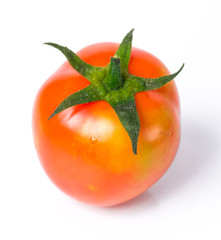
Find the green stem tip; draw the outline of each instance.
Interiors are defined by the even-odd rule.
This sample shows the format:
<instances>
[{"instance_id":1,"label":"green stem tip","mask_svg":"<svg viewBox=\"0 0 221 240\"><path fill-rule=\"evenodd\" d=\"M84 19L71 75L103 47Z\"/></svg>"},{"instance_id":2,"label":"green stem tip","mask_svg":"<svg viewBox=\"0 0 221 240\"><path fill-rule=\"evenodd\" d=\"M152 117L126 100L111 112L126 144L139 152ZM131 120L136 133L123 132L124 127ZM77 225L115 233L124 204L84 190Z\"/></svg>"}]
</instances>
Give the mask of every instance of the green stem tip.
<instances>
[{"instance_id":1,"label":"green stem tip","mask_svg":"<svg viewBox=\"0 0 221 240\"><path fill-rule=\"evenodd\" d=\"M133 33L134 29L132 29L124 38L115 54L111 59L109 64L105 67L96 67L86 63L76 55L76 54L66 47L53 43L47 42L46 44L54 47L63 53L73 68L92 83L87 87L69 96L61 102L49 118L50 119L62 111L70 107L80 104L103 100L107 101L112 107L116 113L121 123L127 132L131 140L133 153L137 155L137 145L140 128L140 122L135 103L135 94L138 92L151 90L159 88L175 78L179 74L183 68L184 64L182 66L176 73L157 78L143 78L129 74L128 67L131 53Z\"/></svg>"}]
</instances>

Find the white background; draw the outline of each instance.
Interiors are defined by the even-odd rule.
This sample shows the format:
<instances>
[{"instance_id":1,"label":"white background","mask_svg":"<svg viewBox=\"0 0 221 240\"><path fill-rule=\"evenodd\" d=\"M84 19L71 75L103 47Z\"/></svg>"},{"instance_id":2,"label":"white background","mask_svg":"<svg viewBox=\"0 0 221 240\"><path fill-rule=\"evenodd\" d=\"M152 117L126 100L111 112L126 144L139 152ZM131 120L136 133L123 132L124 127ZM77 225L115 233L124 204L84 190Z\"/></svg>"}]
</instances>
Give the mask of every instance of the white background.
<instances>
[{"instance_id":1,"label":"white background","mask_svg":"<svg viewBox=\"0 0 221 240\"><path fill-rule=\"evenodd\" d=\"M0 239L47 240L51 239L102 240L142 239L161 240L206 239L221 240L221 113L220 109L221 97L221 0L186 0L122 1L118 0L104 1L95 0L89 1L46 1L7 0L0 3L0 105L0 231ZM67 46L76 51L92 43L105 41L120 42L124 36L131 28L135 28L133 45L153 53L165 63L171 72L176 71L184 61L185 69L176 79L181 101L182 139L178 153L172 165L165 175L149 190L137 198L125 204L110 208L97 208L80 203L66 196L51 183L41 167L35 151L32 137L31 118L33 102L38 90L43 83L66 59L57 51L41 43L48 41L53 41Z\"/></svg>"}]
</instances>

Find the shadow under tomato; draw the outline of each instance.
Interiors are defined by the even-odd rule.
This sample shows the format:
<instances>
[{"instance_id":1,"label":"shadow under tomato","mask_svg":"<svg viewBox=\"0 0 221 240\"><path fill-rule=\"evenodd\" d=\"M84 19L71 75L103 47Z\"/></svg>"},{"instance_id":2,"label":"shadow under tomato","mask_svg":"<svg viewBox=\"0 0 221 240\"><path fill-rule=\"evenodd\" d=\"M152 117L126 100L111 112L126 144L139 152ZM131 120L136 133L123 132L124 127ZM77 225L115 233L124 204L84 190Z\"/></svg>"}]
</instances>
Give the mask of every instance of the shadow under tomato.
<instances>
[{"instance_id":1,"label":"shadow under tomato","mask_svg":"<svg viewBox=\"0 0 221 240\"><path fill-rule=\"evenodd\" d=\"M151 192L147 191L137 197L124 203L119 204L114 206L97 208L96 211L97 211L103 214L107 214L110 216L115 216L113 217L120 216L129 217L132 215L137 215L135 216L146 214L147 211L151 211L154 209L160 207L158 206L158 202L157 200Z\"/></svg>"}]
</instances>

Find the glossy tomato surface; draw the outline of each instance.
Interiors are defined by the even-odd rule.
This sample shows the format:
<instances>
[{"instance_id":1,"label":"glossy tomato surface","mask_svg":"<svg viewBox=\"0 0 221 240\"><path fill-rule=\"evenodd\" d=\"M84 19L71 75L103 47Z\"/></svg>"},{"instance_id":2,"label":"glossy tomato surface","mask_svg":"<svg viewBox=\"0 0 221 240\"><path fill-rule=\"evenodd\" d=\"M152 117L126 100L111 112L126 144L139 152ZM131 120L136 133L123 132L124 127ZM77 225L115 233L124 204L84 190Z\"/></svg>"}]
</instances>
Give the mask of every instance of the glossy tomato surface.
<instances>
[{"instance_id":1,"label":"glossy tomato surface","mask_svg":"<svg viewBox=\"0 0 221 240\"><path fill-rule=\"evenodd\" d=\"M33 115L33 130L34 140L38 155L42 165L47 174L57 187L69 195L80 201L99 206L110 206L122 203L136 197L155 183L166 171L174 159L179 143L180 135L179 102L177 90L173 81L156 90L140 92L136 94L135 99L141 127L138 140L137 156L133 153L130 139L126 131L121 124L115 112L107 102L101 101L83 104L66 109L49 120L48 119L57 106L67 97L71 94L84 88L91 83L73 69L67 61L43 84L38 93L34 104ZM169 72L162 62L152 55L139 49L133 48L129 65L129 72L137 76L154 78L169 74ZM114 43L100 43L86 47L77 53L84 61L95 66L106 66L114 55L119 45Z\"/></svg>"}]
</instances>

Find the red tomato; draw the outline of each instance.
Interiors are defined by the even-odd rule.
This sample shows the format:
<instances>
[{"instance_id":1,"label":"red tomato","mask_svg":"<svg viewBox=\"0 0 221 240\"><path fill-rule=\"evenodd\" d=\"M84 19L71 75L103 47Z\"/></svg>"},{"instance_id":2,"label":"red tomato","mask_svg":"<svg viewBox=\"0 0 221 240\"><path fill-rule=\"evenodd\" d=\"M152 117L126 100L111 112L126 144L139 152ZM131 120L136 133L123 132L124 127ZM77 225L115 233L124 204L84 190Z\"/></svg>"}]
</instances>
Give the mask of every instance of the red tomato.
<instances>
[{"instance_id":1,"label":"red tomato","mask_svg":"<svg viewBox=\"0 0 221 240\"><path fill-rule=\"evenodd\" d=\"M156 90L138 92L135 96L137 110L140 120L140 131L137 148L138 155L133 153L130 139L112 107L106 101L100 101L74 106L61 112L48 121L48 118L57 106L69 95L86 87L91 83L73 69L67 61L43 84L37 95L33 111L33 132L36 149L42 165L47 174L57 187L69 195L81 201L99 206L110 206L122 203L136 197L155 183L165 172L172 162L177 151L180 137L179 102L177 90L173 81ZM141 77L154 78L169 74L169 72L162 62L152 55L137 48L132 48L131 56L129 64L129 73ZM110 57L114 55L120 45L113 43L99 43L87 47L76 53L86 62L95 66L106 66L110 61Z\"/></svg>"}]
</instances>

